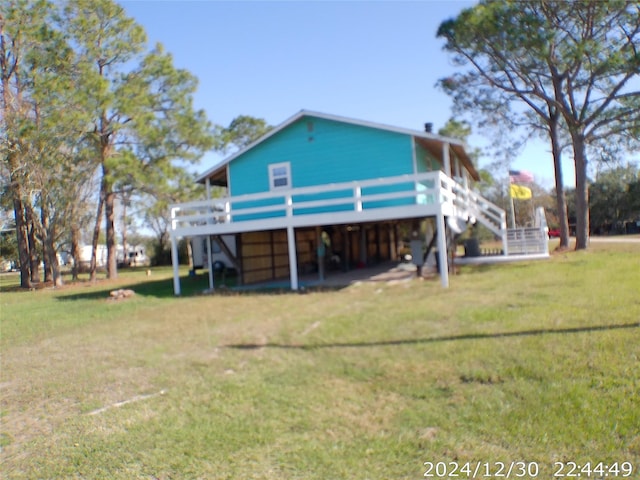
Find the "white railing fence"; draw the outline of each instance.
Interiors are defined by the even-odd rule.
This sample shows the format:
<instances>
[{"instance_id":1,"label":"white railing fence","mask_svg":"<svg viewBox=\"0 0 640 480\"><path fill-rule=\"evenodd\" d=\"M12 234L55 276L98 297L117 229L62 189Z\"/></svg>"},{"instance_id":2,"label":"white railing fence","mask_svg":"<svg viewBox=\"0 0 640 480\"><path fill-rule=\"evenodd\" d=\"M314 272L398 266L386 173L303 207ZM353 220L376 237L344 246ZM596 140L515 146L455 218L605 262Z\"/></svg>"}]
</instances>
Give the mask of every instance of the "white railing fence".
<instances>
[{"instance_id":1,"label":"white railing fence","mask_svg":"<svg viewBox=\"0 0 640 480\"><path fill-rule=\"evenodd\" d=\"M452 216L464 222L479 221L503 240L504 253L518 253L523 250L533 249L532 243L519 240L508 241L507 234L506 214L504 210L441 172L438 171L368 180L331 184L319 186L296 188L280 191L243 195L182 203L171 206L172 232L178 236L182 228L252 220L336 212L361 212L367 210L406 205L439 205L446 216Z\"/></svg>"},{"instance_id":2,"label":"white railing fence","mask_svg":"<svg viewBox=\"0 0 640 480\"><path fill-rule=\"evenodd\" d=\"M423 174L397 176L377 179L298 188L282 191L243 195L182 203L171 206L172 231L176 231L184 227L220 223L228 223L261 218L289 217L296 215L311 215L322 212L339 211L351 211L358 212L369 209L391 206L441 203L450 206L458 215L467 210L456 203L457 193L462 187L441 172L428 172Z\"/></svg>"},{"instance_id":3,"label":"white railing fence","mask_svg":"<svg viewBox=\"0 0 640 480\"><path fill-rule=\"evenodd\" d=\"M523 255L534 254L548 254L548 239L547 234L543 228L537 227L528 227L526 228L507 229L507 234L508 252L510 255L517 254Z\"/></svg>"}]
</instances>

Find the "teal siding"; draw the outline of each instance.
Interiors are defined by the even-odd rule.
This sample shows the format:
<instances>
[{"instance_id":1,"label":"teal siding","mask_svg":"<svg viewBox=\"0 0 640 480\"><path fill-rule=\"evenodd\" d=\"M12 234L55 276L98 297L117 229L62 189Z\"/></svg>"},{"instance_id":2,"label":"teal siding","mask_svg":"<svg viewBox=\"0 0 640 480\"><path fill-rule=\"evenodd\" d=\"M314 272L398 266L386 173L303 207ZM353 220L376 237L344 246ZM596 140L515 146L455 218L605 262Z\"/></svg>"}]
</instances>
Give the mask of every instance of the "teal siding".
<instances>
[{"instance_id":1,"label":"teal siding","mask_svg":"<svg viewBox=\"0 0 640 480\"><path fill-rule=\"evenodd\" d=\"M411 136L394 132L312 117L303 117L232 161L229 166L231 196L269 192L269 177L268 166L275 163L290 162L291 172L291 186L295 188L388 177L413 173L413 157ZM297 208L293 214L305 214L354 209L352 205L336 205L327 207ZM319 200L335 198L346 195L351 196L350 192L331 192L324 194L304 195L305 200ZM372 202L362 207L367 208L415 203L410 199L398 199L385 202ZM384 190L378 187L375 193L398 191L398 186ZM256 218L265 218L272 215L256 214L247 216L243 219ZM265 205L260 202L251 202L251 206ZM244 218L235 216L236 221Z\"/></svg>"},{"instance_id":2,"label":"teal siding","mask_svg":"<svg viewBox=\"0 0 640 480\"><path fill-rule=\"evenodd\" d=\"M231 196L269 191L268 164L286 162L291 162L292 184L294 188L385 177L413 173L411 141L410 136L397 133L310 117L304 117L232 161L229 166L229 172L231 179Z\"/></svg>"}]
</instances>

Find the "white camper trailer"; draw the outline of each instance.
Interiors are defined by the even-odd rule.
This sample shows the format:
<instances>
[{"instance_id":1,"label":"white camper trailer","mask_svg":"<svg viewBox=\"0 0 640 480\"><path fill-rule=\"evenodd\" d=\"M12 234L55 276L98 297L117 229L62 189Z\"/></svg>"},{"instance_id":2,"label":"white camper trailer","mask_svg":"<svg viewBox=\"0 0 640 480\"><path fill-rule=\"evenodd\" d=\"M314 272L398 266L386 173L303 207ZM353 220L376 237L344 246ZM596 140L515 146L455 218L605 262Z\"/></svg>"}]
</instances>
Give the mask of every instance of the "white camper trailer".
<instances>
[{"instance_id":1,"label":"white camper trailer","mask_svg":"<svg viewBox=\"0 0 640 480\"><path fill-rule=\"evenodd\" d=\"M105 267L107 264L108 251L105 244L98 244L96 251L96 266L99 268ZM84 245L80 247L80 258L79 260L80 266L88 267L92 259L93 249L91 245Z\"/></svg>"},{"instance_id":2,"label":"white camper trailer","mask_svg":"<svg viewBox=\"0 0 640 480\"><path fill-rule=\"evenodd\" d=\"M117 251L117 262L119 267L129 266L133 267L144 266L150 266L150 261L146 254L144 245L128 245L126 255L122 245L117 245L116 249Z\"/></svg>"},{"instance_id":3,"label":"white camper trailer","mask_svg":"<svg viewBox=\"0 0 640 480\"><path fill-rule=\"evenodd\" d=\"M230 270L234 268L234 264L225 251L226 249L234 258L236 255L236 239L235 235L221 235L220 237L211 237L212 264L214 271ZM207 240L207 236L198 236L191 239L191 243L193 259L193 266L194 270L201 269L208 269ZM224 246L219 243L224 241Z\"/></svg>"}]
</instances>

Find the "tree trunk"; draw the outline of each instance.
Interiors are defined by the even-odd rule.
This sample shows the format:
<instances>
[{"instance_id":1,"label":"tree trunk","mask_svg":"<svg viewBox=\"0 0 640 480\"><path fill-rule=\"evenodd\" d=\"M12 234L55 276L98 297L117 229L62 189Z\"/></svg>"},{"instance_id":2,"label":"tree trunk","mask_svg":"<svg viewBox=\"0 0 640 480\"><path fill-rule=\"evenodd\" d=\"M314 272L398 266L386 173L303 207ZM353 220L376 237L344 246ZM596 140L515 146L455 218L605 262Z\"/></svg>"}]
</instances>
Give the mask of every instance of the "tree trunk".
<instances>
[{"instance_id":1,"label":"tree trunk","mask_svg":"<svg viewBox=\"0 0 640 480\"><path fill-rule=\"evenodd\" d=\"M97 250L100 232L100 226L102 219L102 213L105 200L105 181L103 177L101 184L98 204L97 211L92 240L92 253L90 265L90 281L95 283L97 278L96 274L97 266Z\"/></svg>"},{"instance_id":2,"label":"tree trunk","mask_svg":"<svg viewBox=\"0 0 640 480\"><path fill-rule=\"evenodd\" d=\"M194 265L193 252L191 242L191 238L189 237L185 237L186 249L187 249L188 265L189 271L193 271L194 269Z\"/></svg>"},{"instance_id":3,"label":"tree trunk","mask_svg":"<svg viewBox=\"0 0 640 480\"><path fill-rule=\"evenodd\" d=\"M127 194L123 194L122 201L122 211L123 209L122 218L122 240L123 256L122 263L125 267L129 265L129 259L127 241L127 205L128 201Z\"/></svg>"},{"instance_id":4,"label":"tree trunk","mask_svg":"<svg viewBox=\"0 0 640 480\"><path fill-rule=\"evenodd\" d=\"M20 284L21 288L32 288L30 261L28 237L26 220L24 206L20 194L20 190L12 189L16 227L16 231L19 255L20 269Z\"/></svg>"},{"instance_id":5,"label":"tree trunk","mask_svg":"<svg viewBox=\"0 0 640 480\"><path fill-rule=\"evenodd\" d=\"M47 227L43 225L43 229L46 233L46 242L43 242L48 253L48 258L47 260L48 266L51 272L51 279L54 287L61 287L64 283L60 269L60 262L58 262L58 252L55 245L56 231L56 221L51 222L49 214L49 210L47 207L46 211Z\"/></svg>"},{"instance_id":6,"label":"tree trunk","mask_svg":"<svg viewBox=\"0 0 640 480\"><path fill-rule=\"evenodd\" d=\"M73 281L77 281L80 268L81 257L80 244L80 229L76 221L72 219L71 232L71 254L73 258L72 279Z\"/></svg>"},{"instance_id":7,"label":"tree trunk","mask_svg":"<svg viewBox=\"0 0 640 480\"><path fill-rule=\"evenodd\" d=\"M41 232L43 251L44 273L44 283L53 282L53 276L52 261L55 256L55 252L53 251L53 243L49 237L50 226L48 209L46 202L45 194L41 192L41 209L40 213L41 225Z\"/></svg>"},{"instance_id":8,"label":"tree trunk","mask_svg":"<svg viewBox=\"0 0 640 480\"><path fill-rule=\"evenodd\" d=\"M105 198L106 239L107 253L107 278L112 279L117 279L117 256L116 245L115 226L114 222L115 218L115 193L112 191L107 191Z\"/></svg>"},{"instance_id":9,"label":"tree trunk","mask_svg":"<svg viewBox=\"0 0 640 480\"><path fill-rule=\"evenodd\" d=\"M562 250L569 247L569 231L566 198L564 190L563 179L563 175L561 161L561 150L558 139L558 127L559 113L550 112L550 116L549 131L554 165L556 196L556 203L558 214L558 218L560 230L560 243L558 248Z\"/></svg>"},{"instance_id":10,"label":"tree trunk","mask_svg":"<svg viewBox=\"0 0 640 480\"><path fill-rule=\"evenodd\" d=\"M55 236L55 221L53 224L50 220L49 210L44 199L43 200L43 206L41 211L42 219L42 227L43 247L45 263L46 267L45 272L45 281L51 281L54 287L59 287L63 285L63 281L58 260L57 253L54 242Z\"/></svg>"},{"instance_id":11,"label":"tree trunk","mask_svg":"<svg viewBox=\"0 0 640 480\"><path fill-rule=\"evenodd\" d=\"M25 288L32 288L29 259L29 249L24 205L23 200L21 169L19 138L16 138L15 128L13 120L16 108L15 101L20 100L20 90L11 94L11 90L8 61L9 57L4 32L4 21L0 21L0 72L2 91L2 102L0 116L2 120L2 127L7 138L3 139L7 146L6 160L9 166L10 194L13 205L20 266L20 287ZM16 58L15 71L17 71L18 63Z\"/></svg>"},{"instance_id":12,"label":"tree trunk","mask_svg":"<svg viewBox=\"0 0 640 480\"><path fill-rule=\"evenodd\" d=\"M8 161L10 169L10 183L11 195L13 200L15 221L16 225L16 232L20 266L20 286L23 288L32 288L30 259L27 222L25 214L25 206L22 197L22 187L21 180L17 176L20 169L19 161L15 151L10 150L8 154Z\"/></svg>"},{"instance_id":13,"label":"tree trunk","mask_svg":"<svg viewBox=\"0 0 640 480\"><path fill-rule=\"evenodd\" d=\"M589 233L589 211L587 171L587 161L584 137L584 133L580 131L578 132L572 132L572 139L574 155L576 182L576 189L575 194L576 200L576 241L575 250L588 249Z\"/></svg>"},{"instance_id":14,"label":"tree trunk","mask_svg":"<svg viewBox=\"0 0 640 480\"><path fill-rule=\"evenodd\" d=\"M58 261L57 253L55 247L53 243L53 232L50 232L48 236L49 242L50 242L49 251L51 253L51 257L49 261L50 266L52 275L52 279L54 287L60 287L64 284L62 275L60 269L60 265Z\"/></svg>"},{"instance_id":15,"label":"tree trunk","mask_svg":"<svg viewBox=\"0 0 640 480\"><path fill-rule=\"evenodd\" d=\"M26 201L24 201L25 212L25 216L27 227L27 236L29 248L29 259L31 278L32 283L40 283L40 260L37 249L38 243L36 235L36 228L33 209L30 201Z\"/></svg>"}]
</instances>

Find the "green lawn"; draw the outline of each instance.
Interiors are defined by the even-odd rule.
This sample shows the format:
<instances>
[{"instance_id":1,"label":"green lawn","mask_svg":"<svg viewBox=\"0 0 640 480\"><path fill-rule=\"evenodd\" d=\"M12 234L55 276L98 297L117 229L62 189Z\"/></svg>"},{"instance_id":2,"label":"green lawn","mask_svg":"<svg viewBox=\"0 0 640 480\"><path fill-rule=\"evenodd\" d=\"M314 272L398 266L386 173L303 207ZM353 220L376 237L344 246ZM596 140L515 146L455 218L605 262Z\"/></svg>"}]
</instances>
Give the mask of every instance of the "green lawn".
<instances>
[{"instance_id":1,"label":"green lawn","mask_svg":"<svg viewBox=\"0 0 640 480\"><path fill-rule=\"evenodd\" d=\"M424 479L424 462L487 462L493 474L497 462L538 462L540 478L552 478L555 462L633 462L633 479L640 477L640 243L630 244L594 244L590 251L555 254L551 260L496 266L466 267L451 279L451 288L442 290L438 280L364 284L330 292L217 294L172 297L169 269L154 270L150 278L143 271L123 273L119 281L19 293L10 288L16 277L0 277L1 359L1 478L164 479ZM131 286L139 294L125 301L107 301L109 289ZM186 293L206 288L206 277L182 280Z\"/></svg>"}]
</instances>

